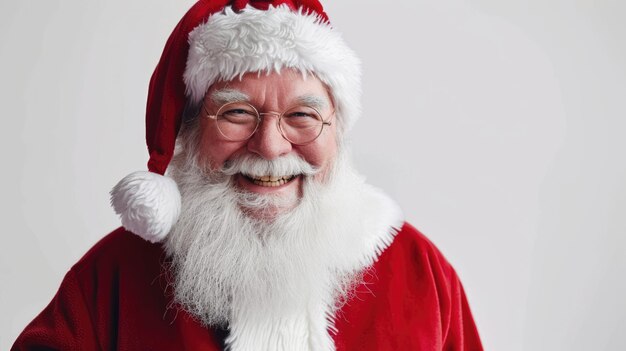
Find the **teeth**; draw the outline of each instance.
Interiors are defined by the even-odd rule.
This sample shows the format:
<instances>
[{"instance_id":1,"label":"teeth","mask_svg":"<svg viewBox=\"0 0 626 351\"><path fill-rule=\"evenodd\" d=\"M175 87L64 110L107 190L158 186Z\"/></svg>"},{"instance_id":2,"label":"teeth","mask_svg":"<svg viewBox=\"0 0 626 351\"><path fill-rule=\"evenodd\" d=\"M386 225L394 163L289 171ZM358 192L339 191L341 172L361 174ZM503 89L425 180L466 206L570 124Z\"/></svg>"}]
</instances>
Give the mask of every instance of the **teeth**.
<instances>
[{"instance_id":1,"label":"teeth","mask_svg":"<svg viewBox=\"0 0 626 351\"><path fill-rule=\"evenodd\" d=\"M289 176L263 176L259 177L255 176L248 176L249 179L253 181L254 184L267 187L276 187L282 185L286 183L295 177L291 175Z\"/></svg>"}]
</instances>

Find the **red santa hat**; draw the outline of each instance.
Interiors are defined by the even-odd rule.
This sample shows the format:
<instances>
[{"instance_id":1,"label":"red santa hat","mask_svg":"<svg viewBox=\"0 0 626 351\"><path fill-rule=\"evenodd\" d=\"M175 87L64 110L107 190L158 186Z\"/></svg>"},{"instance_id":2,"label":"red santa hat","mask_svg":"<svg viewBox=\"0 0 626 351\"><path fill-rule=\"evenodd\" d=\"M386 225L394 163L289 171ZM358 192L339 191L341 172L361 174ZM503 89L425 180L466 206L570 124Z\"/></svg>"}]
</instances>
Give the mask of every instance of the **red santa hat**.
<instances>
[{"instance_id":1,"label":"red santa hat","mask_svg":"<svg viewBox=\"0 0 626 351\"><path fill-rule=\"evenodd\" d=\"M181 206L180 194L175 182L164 174L172 157L185 106L189 102L193 104L200 102L212 84L237 78L248 72L278 71L283 68L291 68L314 75L329 87L335 106L340 134L349 130L360 114L360 61L331 26L319 0L199 0L184 16L169 37L160 60L151 78L148 96L146 118L146 140L149 152L148 171L134 172L123 179L111 190L111 203L126 229L152 242L162 241L178 219Z\"/></svg>"}]
</instances>

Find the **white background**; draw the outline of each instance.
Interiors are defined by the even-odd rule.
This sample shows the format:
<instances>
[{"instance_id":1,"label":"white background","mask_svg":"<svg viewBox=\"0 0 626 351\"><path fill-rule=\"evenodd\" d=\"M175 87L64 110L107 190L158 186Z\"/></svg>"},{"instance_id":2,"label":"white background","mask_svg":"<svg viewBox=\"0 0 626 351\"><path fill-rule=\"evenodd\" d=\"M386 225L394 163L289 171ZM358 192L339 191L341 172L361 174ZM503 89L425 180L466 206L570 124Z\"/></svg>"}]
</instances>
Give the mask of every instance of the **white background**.
<instances>
[{"instance_id":1,"label":"white background","mask_svg":"<svg viewBox=\"0 0 626 351\"><path fill-rule=\"evenodd\" d=\"M562 0L388 1L339 0L325 4L330 18L364 62L364 115L352 134L357 162L371 183L380 186L398 200L408 219L439 246L461 274L485 347L491 350L626 350L626 139L626 26L624 1ZM8 349L19 332L50 301L66 271L101 237L120 224L108 205L108 190L125 174L145 168L147 157L143 140L143 118L148 81L170 31L193 1L3 0L0 4L0 102L2 139L1 205L2 221L0 268L0 349Z\"/></svg>"}]
</instances>

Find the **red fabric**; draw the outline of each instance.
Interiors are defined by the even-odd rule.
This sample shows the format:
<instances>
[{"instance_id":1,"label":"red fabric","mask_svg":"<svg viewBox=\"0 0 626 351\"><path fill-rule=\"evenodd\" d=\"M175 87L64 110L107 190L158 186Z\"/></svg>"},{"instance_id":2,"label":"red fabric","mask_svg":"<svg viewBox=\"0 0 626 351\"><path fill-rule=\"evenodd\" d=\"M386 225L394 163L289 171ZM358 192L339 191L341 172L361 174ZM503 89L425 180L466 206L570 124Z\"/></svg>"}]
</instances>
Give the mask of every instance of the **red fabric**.
<instances>
[{"instance_id":1,"label":"red fabric","mask_svg":"<svg viewBox=\"0 0 626 351\"><path fill-rule=\"evenodd\" d=\"M149 153L148 170L160 174L164 173L173 155L176 137L180 128L183 113L186 101L185 86L183 79L189 49L188 36L193 29L208 19L212 15L222 10L227 6L232 6L234 10L239 10L248 5L265 10L271 5L276 6L284 4L293 9L302 8L305 13L318 13L327 23L328 19L319 0L200 0L188 11L174 29L167 41L159 62L152 76L149 87L146 114L146 141Z\"/></svg>"},{"instance_id":2,"label":"red fabric","mask_svg":"<svg viewBox=\"0 0 626 351\"><path fill-rule=\"evenodd\" d=\"M96 244L66 275L57 294L47 308L28 325L13 345L12 350L222 350L225 332L218 330L204 328L185 312L171 307L163 268L165 256L160 245L149 243L119 228ZM336 316L337 333L333 336L338 351L355 350L363 351L410 350L483 350L461 285L453 269L434 246L415 229L406 224L389 247L367 273L364 281Z\"/></svg>"},{"instance_id":3,"label":"red fabric","mask_svg":"<svg viewBox=\"0 0 626 351\"><path fill-rule=\"evenodd\" d=\"M338 351L351 350L375 350L379 351L404 350L483 350L462 286L456 273L435 246L412 226L405 224L401 231L397 234L391 246L385 250L373 267L365 276L364 282L356 289L357 293L342 309L336 319L337 334L335 338L335 343Z\"/></svg>"}]
</instances>

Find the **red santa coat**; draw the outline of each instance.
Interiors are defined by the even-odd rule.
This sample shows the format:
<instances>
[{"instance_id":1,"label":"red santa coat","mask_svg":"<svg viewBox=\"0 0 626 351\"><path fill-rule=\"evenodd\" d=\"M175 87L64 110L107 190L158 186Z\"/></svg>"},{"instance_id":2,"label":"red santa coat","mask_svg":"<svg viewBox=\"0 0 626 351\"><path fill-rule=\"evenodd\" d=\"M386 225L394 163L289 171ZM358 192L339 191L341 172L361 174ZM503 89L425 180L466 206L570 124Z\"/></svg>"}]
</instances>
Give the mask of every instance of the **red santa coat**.
<instances>
[{"instance_id":1,"label":"red santa coat","mask_svg":"<svg viewBox=\"0 0 626 351\"><path fill-rule=\"evenodd\" d=\"M166 257L160 244L151 244L120 228L101 240L67 273L54 299L25 329L13 345L12 350L208 350L222 350L226 331L204 327L184 311L172 305L166 282L164 264ZM402 350L483 350L460 280L454 270L434 245L413 227L405 223L390 246L383 252L368 272L354 294L335 315L335 331L331 331L337 350L381 351Z\"/></svg>"}]
</instances>

